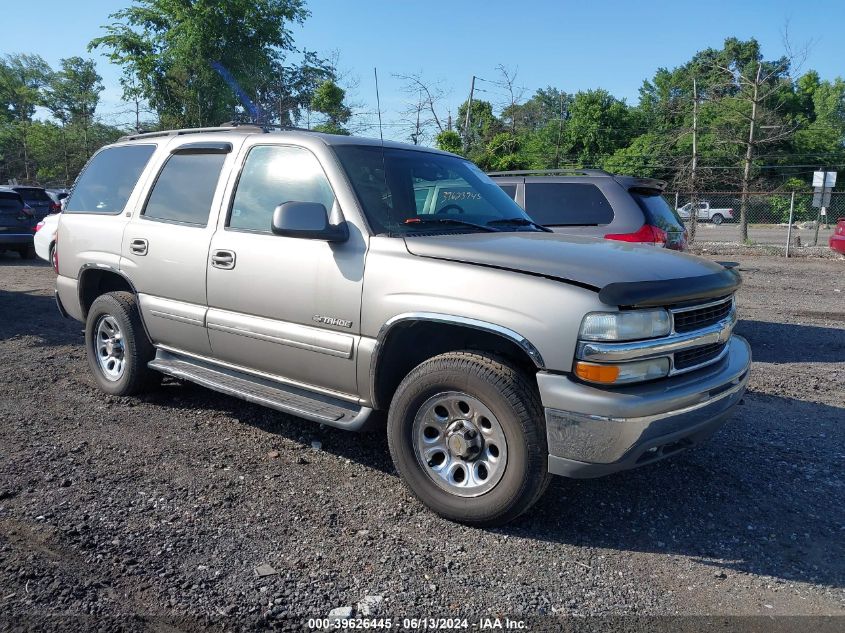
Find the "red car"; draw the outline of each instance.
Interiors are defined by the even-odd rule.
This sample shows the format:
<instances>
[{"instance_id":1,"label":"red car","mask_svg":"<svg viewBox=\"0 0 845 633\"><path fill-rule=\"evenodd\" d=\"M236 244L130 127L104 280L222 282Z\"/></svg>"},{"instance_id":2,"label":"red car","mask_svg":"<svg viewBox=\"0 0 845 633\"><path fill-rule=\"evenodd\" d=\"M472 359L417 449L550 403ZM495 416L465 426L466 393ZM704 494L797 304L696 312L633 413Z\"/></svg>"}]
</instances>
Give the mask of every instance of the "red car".
<instances>
[{"instance_id":1,"label":"red car","mask_svg":"<svg viewBox=\"0 0 845 633\"><path fill-rule=\"evenodd\" d=\"M833 234L829 239L829 244L831 249L840 253L845 254L845 218L839 218Z\"/></svg>"}]
</instances>

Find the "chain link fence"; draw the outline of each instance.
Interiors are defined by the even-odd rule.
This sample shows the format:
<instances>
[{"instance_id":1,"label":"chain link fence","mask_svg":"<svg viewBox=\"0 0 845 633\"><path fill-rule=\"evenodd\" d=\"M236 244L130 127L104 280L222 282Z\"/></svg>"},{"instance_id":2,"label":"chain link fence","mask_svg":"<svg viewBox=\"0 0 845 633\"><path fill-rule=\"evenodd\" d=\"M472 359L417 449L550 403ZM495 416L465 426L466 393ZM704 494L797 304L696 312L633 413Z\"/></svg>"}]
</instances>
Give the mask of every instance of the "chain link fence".
<instances>
[{"instance_id":1,"label":"chain link fence","mask_svg":"<svg viewBox=\"0 0 845 633\"><path fill-rule=\"evenodd\" d=\"M793 195L789 192L754 192L748 194L746 209L748 243L785 247L789 238L792 246L827 246L828 239L833 232L838 218L845 217L845 192L833 192L824 217L820 213L820 209L813 206L813 192L797 192ZM686 225L692 241L701 242L744 243L741 231L742 194L738 192L666 192L664 196L669 205L676 209ZM691 204L697 200L698 207L697 219L694 234L691 225ZM792 208L792 230L789 231L790 208Z\"/></svg>"}]
</instances>

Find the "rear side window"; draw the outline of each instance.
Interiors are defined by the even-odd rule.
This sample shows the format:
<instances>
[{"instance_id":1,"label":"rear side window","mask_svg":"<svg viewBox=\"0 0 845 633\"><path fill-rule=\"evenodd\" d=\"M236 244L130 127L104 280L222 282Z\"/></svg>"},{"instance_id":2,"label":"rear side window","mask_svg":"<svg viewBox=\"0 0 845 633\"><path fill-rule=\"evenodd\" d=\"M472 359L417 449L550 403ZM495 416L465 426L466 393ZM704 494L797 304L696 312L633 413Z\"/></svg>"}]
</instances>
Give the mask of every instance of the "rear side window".
<instances>
[{"instance_id":1,"label":"rear side window","mask_svg":"<svg viewBox=\"0 0 845 633\"><path fill-rule=\"evenodd\" d=\"M51 199L45 190L34 188L22 188L17 190L25 201L42 202L51 202Z\"/></svg>"},{"instance_id":2,"label":"rear side window","mask_svg":"<svg viewBox=\"0 0 845 633\"><path fill-rule=\"evenodd\" d=\"M637 190L631 190L632 196L643 211L650 225L660 228L667 232L683 232L684 227L680 219L675 212L666 201L659 192L644 190Z\"/></svg>"},{"instance_id":3,"label":"rear side window","mask_svg":"<svg viewBox=\"0 0 845 633\"><path fill-rule=\"evenodd\" d=\"M246 159L233 201L228 226L235 229L270 233L274 208L286 202L306 202L323 204L329 212L334 204L334 193L317 158L307 149L290 146L257 146L251 149Z\"/></svg>"},{"instance_id":4,"label":"rear side window","mask_svg":"<svg viewBox=\"0 0 845 633\"><path fill-rule=\"evenodd\" d=\"M178 153L170 156L160 172L149 196L142 214L145 218L201 226L207 226L212 201L226 153Z\"/></svg>"},{"instance_id":5,"label":"rear side window","mask_svg":"<svg viewBox=\"0 0 845 633\"><path fill-rule=\"evenodd\" d=\"M612 207L604 195L597 186L587 183L525 183L525 210L534 221L542 225L555 226L584 226L609 224L614 218Z\"/></svg>"},{"instance_id":6,"label":"rear side window","mask_svg":"<svg viewBox=\"0 0 845 633\"><path fill-rule=\"evenodd\" d=\"M23 208L23 201L17 194L4 192L0 192L0 213L9 213L18 214Z\"/></svg>"},{"instance_id":7,"label":"rear side window","mask_svg":"<svg viewBox=\"0 0 845 633\"><path fill-rule=\"evenodd\" d=\"M512 199L516 199L516 192L517 188L516 185L505 184L501 185L497 185Z\"/></svg>"},{"instance_id":8,"label":"rear side window","mask_svg":"<svg viewBox=\"0 0 845 633\"><path fill-rule=\"evenodd\" d=\"M133 145L102 149L92 158L79 177L66 203L65 212L72 213L99 213L114 214L122 212L142 172L155 150L155 145Z\"/></svg>"}]
</instances>

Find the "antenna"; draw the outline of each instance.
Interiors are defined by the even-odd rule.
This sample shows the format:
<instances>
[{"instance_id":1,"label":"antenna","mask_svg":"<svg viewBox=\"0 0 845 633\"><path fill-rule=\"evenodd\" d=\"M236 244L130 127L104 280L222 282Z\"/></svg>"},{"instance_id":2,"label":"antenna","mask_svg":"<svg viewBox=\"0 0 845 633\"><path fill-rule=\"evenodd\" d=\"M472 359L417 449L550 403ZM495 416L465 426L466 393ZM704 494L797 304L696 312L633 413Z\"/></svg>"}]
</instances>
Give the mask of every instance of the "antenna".
<instances>
[{"instance_id":1,"label":"antenna","mask_svg":"<svg viewBox=\"0 0 845 633\"><path fill-rule=\"evenodd\" d=\"M383 150L383 139L382 122L380 105L380 101L378 79L377 68L374 67L375 86L377 103L378 117L380 137Z\"/></svg>"},{"instance_id":2,"label":"antenna","mask_svg":"<svg viewBox=\"0 0 845 633\"><path fill-rule=\"evenodd\" d=\"M387 177L386 168L385 149L383 136L382 121L380 103L377 68L374 66L374 72L377 106L382 160L383 176L386 192L390 191ZM391 204L386 205L387 215L387 220L386 224L388 229L388 233L391 233L390 227L392 218L391 215Z\"/></svg>"}]
</instances>

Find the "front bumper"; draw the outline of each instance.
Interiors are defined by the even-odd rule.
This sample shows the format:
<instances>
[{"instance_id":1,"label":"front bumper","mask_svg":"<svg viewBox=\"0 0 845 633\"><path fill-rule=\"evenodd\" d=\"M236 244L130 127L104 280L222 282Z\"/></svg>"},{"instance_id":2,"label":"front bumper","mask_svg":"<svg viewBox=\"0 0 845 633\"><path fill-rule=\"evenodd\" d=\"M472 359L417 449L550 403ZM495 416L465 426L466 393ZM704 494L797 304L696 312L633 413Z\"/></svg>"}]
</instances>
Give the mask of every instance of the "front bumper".
<instances>
[{"instance_id":1,"label":"front bumper","mask_svg":"<svg viewBox=\"0 0 845 633\"><path fill-rule=\"evenodd\" d=\"M550 473L577 478L596 477L650 463L706 440L727 420L733 408L743 396L748 381L751 358L750 348L746 340L734 334L729 341L727 355L719 362L691 373L653 382L609 390L574 381L565 375L541 372L536 375L545 412L549 455L548 469Z\"/></svg>"}]
</instances>

